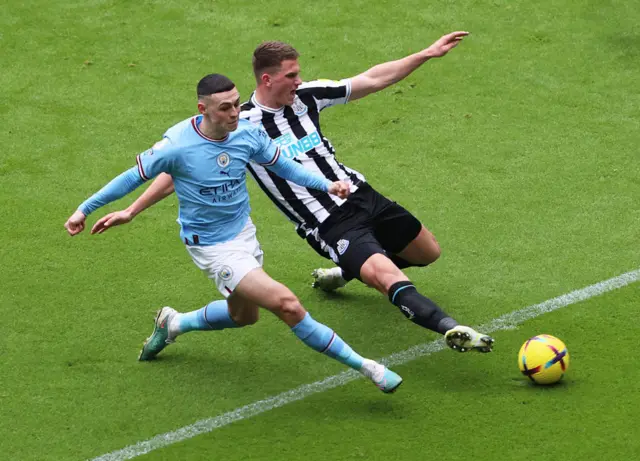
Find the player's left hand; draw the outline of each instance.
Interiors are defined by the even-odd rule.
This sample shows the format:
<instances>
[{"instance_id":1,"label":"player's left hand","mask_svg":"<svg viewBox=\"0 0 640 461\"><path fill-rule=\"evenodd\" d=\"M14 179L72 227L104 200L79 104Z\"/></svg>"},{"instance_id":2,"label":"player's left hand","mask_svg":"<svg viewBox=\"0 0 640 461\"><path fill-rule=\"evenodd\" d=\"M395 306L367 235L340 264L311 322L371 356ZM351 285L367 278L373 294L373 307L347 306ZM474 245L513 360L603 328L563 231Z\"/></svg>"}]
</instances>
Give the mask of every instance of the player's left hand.
<instances>
[{"instance_id":1,"label":"player's left hand","mask_svg":"<svg viewBox=\"0 0 640 461\"><path fill-rule=\"evenodd\" d=\"M328 192L331 194L336 195L341 198L344 199L348 197L350 193L350 183L345 181L334 181L329 187Z\"/></svg>"},{"instance_id":2,"label":"player's left hand","mask_svg":"<svg viewBox=\"0 0 640 461\"><path fill-rule=\"evenodd\" d=\"M91 234L100 234L104 232L108 229L119 225L129 223L133 218L132 213L127 210L123 210L114 212L108 214L99 219L94 225L91 230Z\"/></svg>"},{"instance_id":3,"label":"player's left hand","mask_svg":"<svg viewBox=\"0 0 640 461\"><path fill-rule=\"evenodd\" d=\"M452 49L466 36L469 35L469 32L463 31L456 31L443 36L435 42L425 50L429 57L441 57L448 53Z\"/></svg>"},{"instance_id":4,"label":"player's left hand","mask_svg":"<svg viewBox=\"0 0 640 461\"><path fill-rule=\"evenodd\" d=\"M85 227L85 223L86 217L80 210L76 210L69 218L65 223L64 226L68 233L72 236L76 235L83 231Z\"/></svg>"}]
</instances>

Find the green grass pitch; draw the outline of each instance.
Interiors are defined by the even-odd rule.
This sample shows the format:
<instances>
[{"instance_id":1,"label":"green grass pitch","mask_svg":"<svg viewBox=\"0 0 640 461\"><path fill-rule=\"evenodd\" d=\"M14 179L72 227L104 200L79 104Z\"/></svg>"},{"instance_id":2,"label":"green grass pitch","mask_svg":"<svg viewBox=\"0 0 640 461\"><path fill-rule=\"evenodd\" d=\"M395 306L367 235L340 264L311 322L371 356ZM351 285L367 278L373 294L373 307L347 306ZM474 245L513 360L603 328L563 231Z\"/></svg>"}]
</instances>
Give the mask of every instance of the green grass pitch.
<instances>
[{"instance_id":1,"label":"green grass pitch","mask_svg":"<svg viewBox=\"0 0 640 461\"><path fill-rule=\"evenodd\" d=\"M412 211L436 234L444 253L433 267L406 271L419 288L462 321L476 326L507 313L639 268L640 156L640 10L635 3L616 0L486 0L449 2L385 1L270 2L87 1L31 0L4 3L0 17L0 200L2 212L0 258L0 460L66 461L91 459L341 372L343 367L303 347L284 325L265 312L257 325L241 330L183 336L154 363L137 363L138 348L152 329L153 312L165 304L185 312L220 296L190 260L178 237L175 197L156 205L129 225L98 236L67 237L62 224L81 201L134 162L134 156L159 140L165 129L195 112L195 83L207 73L229 74L245 98L253 89L250 54L263 39L290 41L301 53L302 78L344 78L421 49L451 30L469 30L472 34L444 59L431 61L399 84L355 103L323 111L323 128L344 164L363 172L375 187ZM144 460L424 460L492 459L513 461L562 459L566 461L639 459L640 445L636 436L638 370L635 348L640 331L636 318L639 283L531 320L515 329L495 332L496 352L486 355L456 354L446 349L396 367L406 382L392 397L359 380L143 455ZM312 269L328 264L302 243L282 215L251 182L253 215L266 256L266 270L292 288L316 318L332 327L360 353L378 359L437 338L411 324L373 290L353 284L331 297L310 288ZM535 388L517 371L516 356L522 341L541 332L564 339L572 356L571 368L560 386ZM105 208L112 211L131 203L129 198Z\"/></svg>"}]
</instances>

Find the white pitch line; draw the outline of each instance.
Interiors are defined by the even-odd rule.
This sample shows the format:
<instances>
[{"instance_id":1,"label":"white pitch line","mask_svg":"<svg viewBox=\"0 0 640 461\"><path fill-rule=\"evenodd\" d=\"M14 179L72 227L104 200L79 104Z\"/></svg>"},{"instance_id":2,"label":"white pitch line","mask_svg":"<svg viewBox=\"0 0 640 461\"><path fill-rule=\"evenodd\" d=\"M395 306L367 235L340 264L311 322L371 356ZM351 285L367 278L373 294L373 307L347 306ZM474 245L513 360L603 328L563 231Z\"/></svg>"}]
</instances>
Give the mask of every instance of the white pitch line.
<instances>
[{"instance_id":1,"label":"white pitch line","mask_svg":"<svg viewBox=\"0 0 640 461\"><path fill-rule=\"evenodd\" d=\"M361 377L359 373L349 370L313 383L300 386L272 397L260 400L227 413L214 417L201 420L177 430L158 435L152 438L93 459L92 461L124 461L225 426L237 421L243 420L305 398L313 394L325 391L345 384ZM631 284L640 280L640 269L638 269L534 305L508 313L476 328L484 333L512 329L525 321L541 315ZM440 339L393 354L380 361L388 366L403 364L420 357L432 354L445 348L444 342Z\"/></svg>"}]
</instances>

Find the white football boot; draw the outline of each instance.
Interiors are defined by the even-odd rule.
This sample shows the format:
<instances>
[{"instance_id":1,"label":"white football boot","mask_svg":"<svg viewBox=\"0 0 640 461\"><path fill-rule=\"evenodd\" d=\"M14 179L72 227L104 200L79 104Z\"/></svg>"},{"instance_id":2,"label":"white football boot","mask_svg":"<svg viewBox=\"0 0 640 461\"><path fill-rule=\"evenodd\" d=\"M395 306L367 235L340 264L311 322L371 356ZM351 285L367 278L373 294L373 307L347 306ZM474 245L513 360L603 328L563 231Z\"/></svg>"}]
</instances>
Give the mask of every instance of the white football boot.
<instances>
[{"instance_id":1,"label":"white football boot","mask_svg":"<svg viewBox=\"0 0 640 461\"><path fill-rule=\"evenodd\" d=\"M348 282L342 278L342 270L338 267L333 267L330 269L316 269L311 274L315 280L311 286L314 288L319 288L324 291L333 291L346 285Z\"/></svg>"},{"instance_id":2,"label":"white football boot","mask_svg":"<svg viewBox=\"0 0 640 461\"><path fill-rule=\"evenodd\" d=\"M461 352L466 352L472 350L485 353L487 352L491 352L494 343L494 339L487 335L482 334L469 327L461 325L459 325L446 332L444 337L447 345L452 349Z\"/></svg>"},{"instance_id":3,"label":"white football boot","mask_svg":"<svg viewBox=\"0 0 640 461\"><path fill-rule=\"evenodd\" d=\"M319 288L326 292L330 292L342 287L348 283L342 276L342 269L338 267L328 269L320 268L313 271L312 274L315 280L312 285L313 288Z\"/></svg>"},{"instance_id":4,"label":"white football boot","mask_svg":"<svg viewBox=\"0 0 640 461\"><path fill-rule=\"evenodd\" d=\"M369 359L364 359L362 368L360 370L361 373L368 378L384 393L392 393L396 391L398 387L402 384L403 380L400 376L383 365Z\"/></svg>"}]
</instances>

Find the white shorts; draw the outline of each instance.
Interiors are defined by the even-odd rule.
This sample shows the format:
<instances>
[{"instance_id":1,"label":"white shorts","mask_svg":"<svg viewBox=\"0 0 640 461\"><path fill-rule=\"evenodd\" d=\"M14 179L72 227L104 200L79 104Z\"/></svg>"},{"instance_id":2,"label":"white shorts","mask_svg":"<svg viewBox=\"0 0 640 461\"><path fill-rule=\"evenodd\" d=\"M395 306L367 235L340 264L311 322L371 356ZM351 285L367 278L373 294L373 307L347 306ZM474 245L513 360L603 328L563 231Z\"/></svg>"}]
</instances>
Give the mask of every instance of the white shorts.
<instances>
[{"instance_id":1,"label":"white shorts","mask_svg":"<svg viewBox=\"0 0 640 461\"><path fill-rule=\"evenodd\" d=\"M263 266L263 252L256 237L256 227L249 218L243 230L232 240L218 244L206 246L187 245L186 248L196 265L213 281L223 296L228 297L249 271Z\"/></svg>"}]
</instances>

